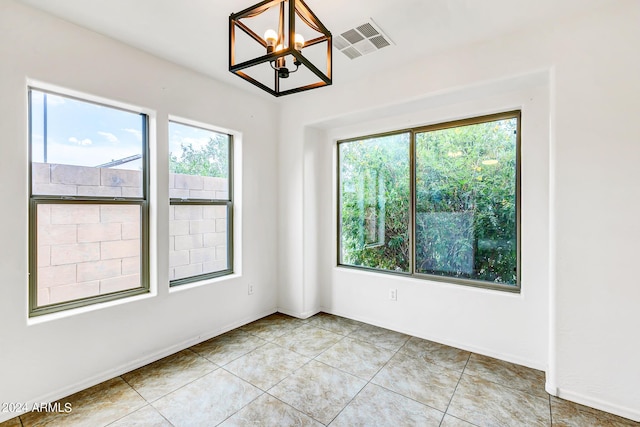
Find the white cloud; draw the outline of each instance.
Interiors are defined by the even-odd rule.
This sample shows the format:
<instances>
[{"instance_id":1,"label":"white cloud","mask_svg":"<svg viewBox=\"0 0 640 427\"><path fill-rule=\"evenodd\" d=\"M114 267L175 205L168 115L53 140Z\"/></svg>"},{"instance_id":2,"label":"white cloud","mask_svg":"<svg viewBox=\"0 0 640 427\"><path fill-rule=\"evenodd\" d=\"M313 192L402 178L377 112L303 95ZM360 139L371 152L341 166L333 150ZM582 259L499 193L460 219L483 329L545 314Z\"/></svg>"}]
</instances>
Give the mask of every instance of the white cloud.
<instances>
[{"instance_id":1,"label":"white cloud","mask_svg":"<svg viewBox=\"0 0 640 427\"><path fill-rule=\"evenodd\" d=\"M134 134L139 141L142 141L142 133L140 130L136 129L129 128L125 128L124 131Z\"/></svg>"},{"instance_id":2,"label":"white cloud","mask_svg":"<svg viewBox=\"0 0 640 427\"><path fill-rule=\"evenodd\" d=\"M200 150L204 148L208 143L210 139L210 138L206 137L196 138L189 137L185 137L180 140L180 142L186 145L190 145L196 150Z\"/></svg>"},{"instance_id":3,"label":"white cloud","mask_svg":"<svg viewBox=\"0 0 640 427\"><path fill-rule=\"evenodd\" d=\"M113 134L108 132L99 131L98 134L105 137L109 142L114 143L118 143L119 141L117 137Z\"/></svg>"},{"instance_id":4,"label":"white cloud","mask_svg":"<svg viewBox=\"0 0 640 427\"><path fill-rule=\"evenodd\" d=\"M92 144L92 142L91 140L87 138L80 140L75 137L70 137L68 140L73 143L83 146L87 146Z\"/></svg>"}]
</instances>

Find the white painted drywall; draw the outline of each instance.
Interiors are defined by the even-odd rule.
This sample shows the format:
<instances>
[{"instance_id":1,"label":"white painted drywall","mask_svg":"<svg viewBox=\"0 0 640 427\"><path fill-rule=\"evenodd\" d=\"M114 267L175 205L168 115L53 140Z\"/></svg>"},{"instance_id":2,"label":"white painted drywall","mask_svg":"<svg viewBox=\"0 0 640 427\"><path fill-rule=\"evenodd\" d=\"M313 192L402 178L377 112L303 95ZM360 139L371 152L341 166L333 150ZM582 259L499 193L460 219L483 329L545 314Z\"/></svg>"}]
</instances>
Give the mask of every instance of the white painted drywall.
<instances>
[{"instance_id":1,"label":"white painted drywall","mask_svg":"<svg viewBox=\"0 0 640 427\"><path fill-rule=\"evenodd\" d=\"M277 184L276 157L278 110L275 104L218 83L210 79L20 4L3 0L0 5L0 181L12 184L0 187L0 237L0 402L31 402L59 398L239 325L276 311L276 212ZM152 196L152 286L157 289L157 295L36 324L27 325L27 285L28 281L27 244L28 173L27 140L27 79L32 79L144 108L155 117L151 124ZM237 260L240 274L204 285L168 293L168 164L167 119L169 114L237 132L240 158L236 186L236 248L242 256ZM254 294L248 297L247 286L253 282ZM0 421L13 415L2 413Z\"/></svg>"},{"instance_id":2,"label":"white painted drywall","mask_svg":"<svg viewBox=\"0 0 640 427\"><path fill-rule=\"evenodd\" d=\"M636 123L640 114L640 2L624 0L539 28L528 28L503 38L399 65L392 73L375 71L349 86L335 86L301 94L282 108L279 160L282 166L279 178L280 200L279 307L302 316L321 309L546 370L548 389L563 397L640 421L640 332L640 285L634 269L640 238L640 138ZM523 184L522 292L521 296L350 270L335 267L335 139L372 133L513 108L519 104L523 109ZM398 302L388 301L388 288L398 288ZM341 72L335 69L336 83Z\"/></svg>"}]
</instances>

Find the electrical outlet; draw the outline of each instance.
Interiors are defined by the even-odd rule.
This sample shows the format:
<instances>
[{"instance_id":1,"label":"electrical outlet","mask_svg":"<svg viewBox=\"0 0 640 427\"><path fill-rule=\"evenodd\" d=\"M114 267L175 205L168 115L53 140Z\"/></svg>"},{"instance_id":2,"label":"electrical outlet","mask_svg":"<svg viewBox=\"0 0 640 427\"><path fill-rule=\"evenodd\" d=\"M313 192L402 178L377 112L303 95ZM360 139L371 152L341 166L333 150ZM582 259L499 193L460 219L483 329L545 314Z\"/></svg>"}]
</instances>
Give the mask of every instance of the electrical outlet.
<instances>
[{"instance_id":1,"label":"electrical outlet","mask_svg":"<svg viewBox=\"0 0 640 427\"><path fill-rule=\"evenodd\" d=\"M389 292L389 299L393 301L397 301L397 289L390 289Z\"/></svg>"},{"instance_id":2,"label":"electrical outlet","mask_svg":"<svg viewBox=\"0 0 640 427\"><path fill-rule=\"evenodd\" d=\"M252 283L249 283L248 286L248 295L253 295L254 291L254 287Z\"/></svg>"}]
</instances>

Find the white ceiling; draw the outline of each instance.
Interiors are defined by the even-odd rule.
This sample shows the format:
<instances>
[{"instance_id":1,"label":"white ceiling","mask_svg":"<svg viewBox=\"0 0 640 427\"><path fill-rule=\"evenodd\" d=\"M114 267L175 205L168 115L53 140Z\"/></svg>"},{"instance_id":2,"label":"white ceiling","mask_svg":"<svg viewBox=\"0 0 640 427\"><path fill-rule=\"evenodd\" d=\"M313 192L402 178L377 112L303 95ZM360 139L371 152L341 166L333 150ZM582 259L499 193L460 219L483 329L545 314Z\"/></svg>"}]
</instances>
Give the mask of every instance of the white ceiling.
<instances>
[{"instance_id":1,"label":"white ceiling","mask_svg":"<svg viewBox=\"0 0 640 427\"><path fill-rule=\"evenodd\" d=\"M306 0L307 4L334 35L373 19L396 44L352 61L334 50L333 85L341 85L377 70L400 66L415 59L457 46L474 43L510 33L524 27L537 26L571 15L575 15L606 4L608 0L349 0ZM228 18L231 13L238 12L258 2L257 0L18 0L24 3L173 62L244 89L264 93L228 72Z\"/></svg>"}]
</instances>

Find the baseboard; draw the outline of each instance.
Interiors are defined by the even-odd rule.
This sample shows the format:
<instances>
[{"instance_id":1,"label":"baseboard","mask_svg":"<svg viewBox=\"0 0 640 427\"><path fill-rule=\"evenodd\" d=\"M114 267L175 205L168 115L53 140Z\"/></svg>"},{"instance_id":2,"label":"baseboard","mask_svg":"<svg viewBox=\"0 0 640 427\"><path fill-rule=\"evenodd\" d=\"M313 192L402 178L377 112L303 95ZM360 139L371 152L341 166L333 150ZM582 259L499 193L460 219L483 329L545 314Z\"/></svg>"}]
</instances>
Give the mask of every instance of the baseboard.
<instances>
[{"instance_id":1,"label":"baseboard","mask_svg":"<svg viewBox=\"0 0 640 427\"><path fill-rule=\"evenodd\" d=\"M561 388L558 388L557 397L580 404L581 405L596 409L635 421L640 423L640 410L634 408L630 408L610 403L596 398L592 398L585 395Z\"/></svg>"},{"instance_id":2,"label":"baseboard","mask_svg":"<svg viewBox=\"0 0 640 427\"><path fill-rule=\"evenodd\" d=\"M314 310L303 312L294 312L286 309L278 308L277 311L283 314L284 314L301 319L306 319L324 310L317 309L319 310Z\"/></svg>"},{"instance_id":3,"label":"baseboard","mask_svg":"<svg viewBox=\"0 0 640 427\"><path fill-rule=\"evenodd\" d=\"M473 346L453 340L435 336L428 336L414 330L400 328L372 319L361 317L356 317L323 307L321 307L320 311L355 320L376 326L413 336L453 347L494 358L516 364L547 372L546 371L546 363L523 358L509 354L500 353L486 348Z\"/></svg>"},{"instance_id":4,"label":"baseboard","mask_svg":"<svg viewBox=\"0 0 640 427\"><path fill-rule=\"evenodd\" d=\"M549 394L553 396L558 396L558 391L557 387L556 387L547 381L545 383L545 391Z\"/></svg>"},{"instance_id":5,"label":"baseboard","mask_svg":"<svg viewBox=\"0 0 640 427\"><path fill-rule=\"evenodd\" d=\"M175 353L249 323L276 312L275 308L262 312L256 316L250 316L239 321L233 322L222 327L191 338L169 347L112 369L106 371L82 381L39 397L27 402L26 407L33 407L35 403L53 402L111 379L161 359ZM0 412L0 423L20 415L25 412L15 412L7 413Z\"/></svg>"}]
</instances>

